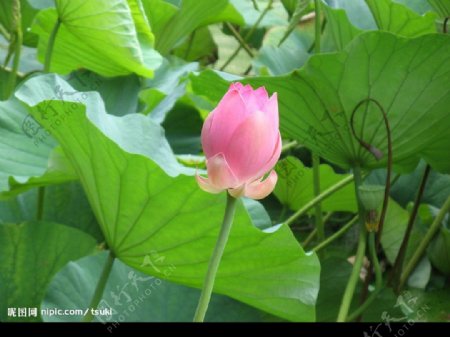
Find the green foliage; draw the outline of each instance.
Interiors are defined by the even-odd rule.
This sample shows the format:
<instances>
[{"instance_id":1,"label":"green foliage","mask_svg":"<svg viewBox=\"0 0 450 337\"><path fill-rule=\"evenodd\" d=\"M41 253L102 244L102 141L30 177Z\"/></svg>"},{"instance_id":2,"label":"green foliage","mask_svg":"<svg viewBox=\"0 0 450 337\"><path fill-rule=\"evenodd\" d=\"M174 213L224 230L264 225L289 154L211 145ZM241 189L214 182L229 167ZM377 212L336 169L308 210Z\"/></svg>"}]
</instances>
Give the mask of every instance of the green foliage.
<instances>
[{"instance_id":1,"label":"green foliage","mask_svg":"<svg viewBox=\"0 0 450 337\"><path fill-rule=\"evenodd\" d=\"M448 321L450 242L448 220L450 185L449 127L450 39L443 24L450 12L448 0L281 0L111 0L9 0L0 2L0 100L0 150L0 321L80 321L89 305L113 309L112 315L96 315L95 321L191 321L224 215L225 193L215 195L202 192L195 181L195 174L205 175L207 163L202 152L201 133L205 117L215 108L233 81L266 88L270 95L277 93L283 151L274 169L279 179L272 194L260 201L241 198L214 285L206 321L345 321L363 306L362 321L375 322L394 317L401 321ZM393 172L386 216L377 255L365 248L365 222L373 224L379 219L387 175L388 137L392 140ZM377 184L378 200L358 210L359 191ZM40 308L79 309L84 312L69 316L40 315ZM109 250L116 256L111 273L100 277ZM368 283L365 279L377 256L382 268ZM36 315L18 316L18 308L37 308ZM106 280L105 288L96 288L99 280ZM410 235L406 237L408 223L412 224ZM367 289L368 302L361 302ZM104 327L114 331L114 323Z\"/></svg>"},{"instance_id":2,"label":"green foliage","mask_svg":"<svg viewBox=\"0 0 450 337\"><path fill-rule=\"evenodd\" d=\"M40 11L37 16L32 31L39 36L39 60L44 61L50 35L57 21L60 20L61 24L57 32L53 52L52 62L50 70L65 74L80 68L86 68L104 76L118 76L134 73L151 78L153 71L161 64L161 57L153 48L154 38L148 23L144 18L144 14L138 4L139 0L123 0L87 2L83 0L57 0L56 9L51 8ZM111 22L121 22L113 26Z\"/></svg>"}]
</instances>

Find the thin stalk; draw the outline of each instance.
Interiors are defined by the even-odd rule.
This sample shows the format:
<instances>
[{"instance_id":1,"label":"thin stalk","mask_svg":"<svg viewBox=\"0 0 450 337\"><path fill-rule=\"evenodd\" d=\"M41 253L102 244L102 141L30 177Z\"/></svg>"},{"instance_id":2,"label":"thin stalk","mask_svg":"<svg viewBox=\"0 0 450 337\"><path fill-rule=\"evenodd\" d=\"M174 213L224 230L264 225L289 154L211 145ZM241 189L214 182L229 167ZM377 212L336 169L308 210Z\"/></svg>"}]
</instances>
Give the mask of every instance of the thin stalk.
<instances>
[{"instance_id":1,"label":"thin stalk","mask_svg":"<svg viewBox=\"0 0 450 337\"><path fill-rule=\"evenodd\" d=\"M40 186L42 187L38 187L37 205L36 212L36 220L40 221L43 217L44 206L45 198L45 186Z\"/></svg>"},{"instance_id":2,"label":"thin stalk","mask_svg":"<svg viewBox=\"0 0 450 337\"><path fill-rule=\"evenodd\" d=\"M272 6L273 0L269 0L267 5L266 7L252 27L244 37L243 36L243 41L246 41L251 37L258 26ZM231 63L238 54L242 47L241 43L236 50L235 50L224 64L220 69L222 71Z\"/></svg>"},{"instance_id":3,"label":"thin stalk","mask_svg":"<svg viewBox=\"0 0 450 337\"><path fill-rule=\"evenodd\" d=\"M320 193L320 158L317 154L313 153L312 156L313 176L313 180L314 196L317 197ZM323 241L325 239L324 224L322 215L321 205L319 201L315 206L315 225L317 229L317 234L319 241Z\"/></svg>"},{"instance_id":4,"label":"thin stalk","mask_svg":"<svg viewBox=\"0 0 450 337\"><path fill-rule=\"evenodd\" d=\"M359 110L357 109L365 103L373 102L378 108L382 115L385 126L388 150L387 159L387 170L384 195L383 204L378 225L378 229L376 241L377 250L379 246L382 233L389 200L391 185L391 179L393 159L392 142L391 131L387 114L383 107L376 99L368 97L362 100L354 107L350 120L350 124L353 135L362 147L372 154L377 160L381 159L383 155L380 150L360 138L356 133L354 127L354 121L355 113Z\"/></svg>"},{"instance_id":5,"label":"thin stalk","mask_svg":"<svg viewBox=\"0 0 450 337\"><path fill-rule=\"evenodd\" d=\"M10 34L4 26L0 23L0 35L2 35L6 38L5 39L9 41L11 38Z\"/></svg>"},{"instance_id":6,"label":"thin stalk","mask_svg":"<svg viewBox=\"0 0 450 337\"><path fill-rule=\"evenodd\" d=\"M6 87L6 93L5 97L9 98L14 91L16 84L17 75L20 61L22 43L23 41L23 34L21 26L21 17L20 2L19 0L15 0L13 4L14 30L12 36L11 43L13 43L14 51L14 57L11 72L8 77L8 81ZM10 62L8 56L6 62Z\"/></svg>"},{"instance_id":7,"label":"thin stalk","mask_svg":"<svg viewBox=\"0 0 450 337\"><path fill-rule=\"evenodd\" d=\"M196 32L198 31L194 30L190 35L188 42L188 45L185 52L184 59L187 60L192 47L193 42L195 38Z\"/></svg>"},{"instance_id":8,"label":"thin stalk","mask_svg":"<svg viewBox=\"0 0 450 337\"><path fill-rule=\"evenodd\" d=\"M59 17L58 17L54 27L53 28L48 41L45 59L44 70L45 72L49 72L50 70L52 56L56 37L59 30L60 24L61 26L61 21Z\"/></svg>"},{"instance_id":9,"label":"thin stalk","mask_svg":"<svg viewBox=\"0 0 450 337\"><path fill-rule=\"evenodd\" d=\"M380 264L377 256L376 247L376 234L372 232L373 233L369 233L368 242L369 240L368 246L371 260L371 264L373 265L375 273L375 288L374 290L364 303L351 314L348 316L347 321L352 321L364 312L370 305L375 300L382 288L382 274Z\"/></svg>"},{"instance_id":10,"label":"thin stalk","mask_svg":"<svg viewBox=\"0 0 450 337\"><path fill-rule=\"evenodd\" d=\"M203 322L207 311L214 285L216 275L229 235L232 225L237 202L237 199L227 193L227 200L225 212L221 228L217 242L210 260L208 268L200 297L193 321L196 322Z\"/></svg>"},{"instance_id":11,"label":"thin stalk","mask_svg":"<svg viewBox=\"0 0 450 337\"><path fill-rule=\"evenodd\" d=\"M87 312L82 321L85 322L91 322L94 317L92 310L96 310L102 298L108 279L114 263L115 257L112 251L110 251L107 259L103 268L102 273L98 282L89 306Z\"/></svg>"},{"instance_id":12,"label":"thin stalk","mask_svg":"<svg viewBox=\"0 0 450 337\"><path fill-rule=\"evenodd\" d=\"M348 230L357 222L359 216L355 216L346 224L337 231L321 242L315 247L311 250L315 252L316 252L322 249L344 234Z\"/></svg>"},{"instance_id":13,"label":"thin stalk","mask_svg":"<svg viewBox=\"0 0 450 337\"><path fill-rule=\"evenodd\" d=\"M13 35L9 45L8 52L4 60L3 67L3 68L7 68L8 65L10 61L13 54L14 54L15 40L14 35Z\"/></svg>"},{"instance_id":14,"label":"thin stalk","mask_svg":"<svg viewBox=\"0 0 450 337\"><path fill-rule=\"evenodd\" d=\"M309 0L298 0L295 9L290 18L290 20L286 30L284 34L278 43L278 47L280 47L286 39L287 39L297 26L299 22L303 19L305 11L309 5Z\"/></svg>"},{"instance_id":15,"label":"thin stalk","mask_svg":"<svg viewBox=\"0 0 450 337\"><path fill-rule=\"evenodd\" d=\"M259 11L259 8L257 3L256 0L252 0L253 5L255 10Z\"/></svg>"},{"instance_id":16,"label":"thin stalk","mask_svg":"<svg viewBox=\"0 0 450 337\"><path fill-rule=\"evenodd\" d=\"M391 188L394 186L401 176L401 174L397 173L391 181Z\"/></svg>"},{"instance_id":17,"label":"thin stalk","mask_svg":"<svg viewBox=\"0 0 450 337\"><path fill-rule=\"evenodd\" d=\"M16 85L17 75L19 67L20 62L21 50L23 39L21 28L17 28L19 29L16 31L15 48L14 55L13 64L10 76L9 75L8 86L8 96L10 96L14 91L14 89Z\"/></svg>"},{"instance_id":18,"label":"thin stalk","mask_svg":"<svg viewBox=\"0 0 450 337\"><path fill-rule=\"evenodd\" d=\"M314 228L306 238L301 244L304 248L312 241L317 234L317 228Z\"/></svg>"},{"instance_id":19,"label":"thin stalk","mask_svg":"<svg viewBox=\"0 0 450 337\"><path fill-rule=\"evenodd\" d=\"M323 218L324 224L326 224L329 219L332 215L334 213L330 212L326 214Z\"/></svg>"},{"instance_id":20,"label":"thin stalk","mask_svg":"<svg viewBox=\"0 0 450 337\"><path fill-rule=\"evenodd\" d=\"M319 54L321 50L321 40L320 7L319 0L314 0L315 8L315 46L314 50L315 54ZM317 197L320 193L320 157L316 153L312 153L313 178L313 182L314 196ZM317 229L317 234L319 241L323 241L325 239L324 224L322 216L321 204L320 202L315 205L315 225Z\"/></svg>"},{"instance_id":21,"label":"thin stalk","mask_svg":"<svg viewBox=\"0 0 450 337\"><path fill-rule=\"evenodd\" d=\"M252 68L252 67L251 63L244 72L244 75L248 75L250 72Z\"/></svg>"},{"instance_id":22,"label":"thin stalk","mask_svg":"<svg viewBox=\"0 0 450 337\"><path fill-rule=\"evenodd\" d=\"M287 151L291 149L296 147L298 144L298 142L294 140L294 141L289 142L285 144L283 144L281 151L282 153Z\"/></svg>"},{"instance_id":23,"label":"thin stalk","mask_svg":"<svg viewBox=\"0 0 450 337\"><path fill-rule=\"evenodd\" d=\"M321 32L323 33L327 23L327 21L325 17L322 21ZM310 53L314 51L315 47L315 42L314 40L308 49L308 53Z\"/></svg>"},{"instance_id":24,"label":"thin stalk","mask_svg":"<svg viewBox=\"0 0 450 337\"><path fill-rule=\"evenodd\" d=\"M449 196L440 210L438 214L435 218L432 224L423 238L410 260L405 267L404 271L401 275L398 289L401 290L406 281L414 269L424 253L429 244L441 226L441 222L442 222L446 214L450 209L450 196Z\"/></svg>"},{"instance_id":25,"label":"thin stalk","mask_svg":"<svg viewBox=\"0 0 450 337\"><path fill-rule=\"evenodd\" d=\"M227 22L226 25L230 30L233 35L238 41L240 45L238 49L237 48L238 53L242 47L247 53L250 57L254 57L254 55L250 47L235 28L231 24Z\"/></svg>"},{"instance_id":26,"label":"thin stalk","mask_svg":"<svg viewBox=\"0 0 450 337\"><path fill-rule=\"evenodd\" d=\"M359 306L363 305L366 300L369 293L369 285L370 285L372 281L374 276L373 269L373 265L371 264L370 263L367 269L367 273L364 280L363 286L360 293ZM363 318L361 314L359 316L354 318L353 321L360 322Z\"/></svg>"},{"instance_id":27,"label":"thin stalk","mask_svg":"<svg viewBox=\"0 0 450 337\"><path fill-rule=\"evenodd\" d=\"M358 205L358 209L360 225L360 228L358 244L355 260L352 271L351 275L348 282L343 296L338 315L337 320L339 322L344 322L346 321L351 302L357 285L366 249L366 243L367 233L364 222L364 211L363 206L360 200L359 195L358 189L362 182L361 170L359 166L354 166L355 192L356 197L357 195Z\"/></svg>"},{"instance_id":28,"label":"thin stalk","mask_svg":"<svg viewBox=\"0 0 450 337\"><path fill-rule=\"evenodd\" d=\"M283 204L278 220L278 221L280 224L283 220L287 212L289 207L285 204Z\"/></svg>"},{"instance_id":29,"label":"thin stalk","mask_svg":"<svg viewBox=\"0 0 450 337\"><path fill-rule=\"evenodd\" d=\"M365 103L373 102L378 108L382 115L385 126L387 137L388 154L387 155L387 169L383 202L383 204L378 224L378 229L376 239L376 249L379 249L381 237L388 206L392 180L391 178L392 172L393 157L391 133L387 114L381 104L375 99L369 97L362 100L357 104L353 110L350 121L352 133L362 147L368 151L378 160L383 156L380 150L360 138L356 133L354 127L354 120L355 114L360 106ZM369 283L373 275L372 266L370 266L366 279L364 283L362 292L361 293L360 302L364 304L368 291ZM366 115L364 115L364 120L365 122ZM361 127L364 128L364 122ZM398 179L399 175L398 176L394 179Z\"/></svg>"},{"instance_id":30,"label":"thin stalk","mask_svg":"<svg viewBox=\"0 0 450 337\"><path fill-rule=\"evenodd\" d=\"M320 194L311 200L300 209L296 212L284 222L287 226L288 225L292 224L295 220L301 216L313 207L318 203L321 202L330 196L350 183L354 180L354 175L350 175L337 183L331 186Z\"/></svg>"},{"instance_id":31,"label":"thin stalk","mask_svg":"<svg viewBox=\"0 0 450 337\"><path fill-rule=\"evenodd\" d=\"M394 284L399 284L400 277L406 253L406 249L409 241L413 226L415 222L420 204L420 202L424 192L426 183L430 172L430 166L426 165L417 194L416 195L413 208L410 216L404 237L394 264L392 272L390 281Z\"/></svg>"},{"instance_id":32,"label":"thin stalk","mask_svg":"<svg viewBox=\"0 0 450 337\"><path fill-rule=\"evenodd\" d=\"M315 22L315 31L314 50L315 54L316 54L320 53L321 49L321 28L320 7L320 1L318 0L314 0Z\"/></svg>"}]
</instances>

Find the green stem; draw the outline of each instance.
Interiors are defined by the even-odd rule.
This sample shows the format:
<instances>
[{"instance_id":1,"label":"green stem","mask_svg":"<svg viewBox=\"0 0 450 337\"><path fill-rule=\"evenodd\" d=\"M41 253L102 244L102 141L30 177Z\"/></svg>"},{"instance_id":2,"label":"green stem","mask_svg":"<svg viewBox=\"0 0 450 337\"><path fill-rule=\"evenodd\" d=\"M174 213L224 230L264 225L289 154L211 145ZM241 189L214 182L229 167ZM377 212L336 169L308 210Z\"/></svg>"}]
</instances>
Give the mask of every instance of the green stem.
<instances>
[{"instance_id":1,"label":"green stem","mask_svg":"<svg viewBox=\"0 0 450 337\"><path fill-rule=\"evenodd\" d=\"M8 96L10 96L14 91L16 84L17 75L20 63L21 49L23 39L21 30L20 27L16 33L15 48L14 54L13 65L10 76L9 75L8 92Z\"/></svg>"},{"instance_id":2,"label":"green stem","mask_svg":"<svg viewBox=\"0 0 450 337\"><path fill-rule=\"evenodd\" d=\"M285 32L282 37L278 43L278 47L280 47L283 43L298 26L299 22L301 22L302 19L309 6L309 0L305 1L306 0L298 0L295 9L290 18L290 20Z\"/></svg>"},{"instance_id":3,"label":"green stem","mask_svg":"<svg viewBox=\"0 0 450 337\"><path fill-rule=\"evenodd\" d=\"M283 220L289 208L286 204L283 204L280 214L278 220L279 218L278 222L281 223Z\"/></svg>"},{"instance_id":4,"label":"green stem","mask_svg":"<svg viewBox=\"0 0 450 337\"><path fill-rule=\"evenodd\" d=\"M58 17L54 27L51 33L48 41L45 59L44 69L45 73L50 71L51 62L56 36L58 32L61 22L60 18Z\"/></svg>"},{"instance_id":5,"label":"green stem","mask_svg":"<svg viewBox=\"0 0 450 337\"><path fill-rule=\"evenodd\" d=\"M315 54L316 54L320 53L321 49L321 29L320 10L320 5L319 0L314 0L315 14L315 43L314 50Z\"/></svg>"},{"instance_id":6,"label":"green stem","mask_svg":"<svg viewBox=\"0 0 450 337\"><path fill-rule=\"evenodd\" d=\"M40 221L43 217L44 204L45 198L45 186L42 186L38 188L37 204L36 215L36 220Z\"/></svg>"},{"instance_id":7,"label":"green stem","mask_svg":"<svg viewBox=\"0 0 450 337\"><path fill-rule=\"evenodd\" d=\"M366 249L366 242L367 232L365 228L364 220L365 218L364 214L364 210L359 197L358 189L362 182L361 170L359 166L354 166L355 192L356 197L357 195L360 226L360 230L357 250L354 264L353 269L345 290L340 307L337 319L338 322L344 322L346 321L351 302L357 285Z\"/></svg>"},{"instance_id":8,"label":"green stem","mask_svg":"<svg viewBox=\"0 0 450 337\"><path fill-rule=\"evenodd\" d=\"M253 5L255 10L259 11L259 8L257 3L256 0L252 0Z\"/></svg>"},{"instance_id":9,"label":"green stem","mask_svg":"<svg viewBox=\"0 0 450 337\"><path fill-rule=\"evenodd\" d=\"M317 228L314 228L306 238L301 244L303 248L307 248L306 247L314 238L317 234Z\"/></svg>"},{"instance_id":10,"label":"green stem","mask_svg":"<svg viewBox=\"0 0 450 337\"><path fill-rule=\"evenodd\" d=\"M188 43L188 45L185 52L184 59L187 60L189 55L192 48L193 40L194 42L195 36L197 31L195 29L190 35Z\"/></svg>"},{"instance_id":11,"label":"green stem","mask_svg":"<svg viewBox=\"0 0 450 337\"><path fill-rule=\"evenodd\" d=\"M331 212L327 213L323 218L324 225L325 224L326 224L328 220L329 220L333 213Z\"/></svg>"},{"instance_id":12,"label":"green stem","mask_svg":"<svg viewBox=\"0 0 450 337\"><path fill-rule=\"evenodd\" d=\"M423 194L425 189L426 182L428 178L431 169L429 165L426 165L420 184L418 191L415 198L414 204L407 226L401 245L392 269L391 280L392 284L399 284L400 276L401 275L407 248L411 233L417 216L420 203Z\"/></svg>"},{"instance_id":13,"label":"green stem","mask_svg":"<svg viewBox=\"0 0 450 337\"><path fill-rule=\"evenodd\" d=\"M254 55L250 47L235 28L231 24L227 22L226 25L230 30L234 37L236 38L240 45L238 49L237 50L238 53L242 47L247 53L250 57L254 57Z\"/></svg>"},{"instance_id":14,"label":"green stem","mask_svg":"<svg viewBox=\"0 0 450 337\"><path fill-rule=\"evenodd\" d=\"M283 144L281 152L283 153L291 149L296 147L298 144L298 142L294 140L294 141L289 142L285 144Z\"/></svg>"},{"instance_id":15,"label":"green stem","mask_svg":"<svg viewBox=\"0 0 450 337\"><path fill-rule=\"evenodd\" d=\"M315 54L319 54L321 50L321 42L320 11L320 7L319 0L314 0L315 8L315 46L314 50ZM312 154L313 178L314 196L317 197L320 193L320 157L315 153ZM324 228L324 224L322 216L321 204L318 202L315 207L315 223L317 230L317 234L319 241L323 241L325 238Z\"/></svg>"},{"instance_id":16,"label":"green stem","mask_svg":"<svg viewBox=\"0 0 450 337\"><path fill-rule=\"evenodd\" d=\"M13 5L14 13L13 11L14 23L14 31L11 35L11 43L13 43L14 51L14 57L11 72L8 77L8 81L6 86L5 97L9 98L14 91L16 84L17 75L20 61L22 43L23 41L23 35L21 27L21 17L20 2L19 0L15 0ZM9 62L8 56L6 62Z\"/></svg>"},{"instance_id":17,"label":"green stem","mask_svg":"<svg viewBox=\"0 0 450 337\"><path fill-rule=\"evenodd\" d=\"M111 271L114 263L115 257L112 251L110 250L108 257L103 268L102 273L98 282L90 304L88 308L89 309L87 313L84 317L82 321L85 322L91 322L94 317L92 310L96 310L101 300Z\"/></svg>"},{"instance_id":18,"label":"green stem","mask_svg":"<svg viewBox=\"0 0 450 337\"><path fill-rule=\"evenodd\" d=\"M266 7L252 27L248 32L243 38L244 43L246 41L251 37L258 26L272 6L273 0L269 0L269 1ZM241 43L236 50L235 50L224 64L220 69L222 71L231 63L238 54L241 49L243 46ZM240 37L239 33L238 34Z\"/></svg>"},{"instance_id":19,"label":"green stem","mask_svg":"<svg viewBox=\"0 0 450 337\"><path fill-rule=\"evenodd\" d=\"M368 242L369 240L368 246L372 264L374 268L375 274L375 288L374 290L364 303L351 314L347 317L347 321L352 321L364 312L377 297L382 288L382 274L380 264L377 256L376 249L376 234L373 232L369 233Z\"/></svg>"},{"instance_id":20,"label":"green stem","mask_svg":"<svg viewBox=\"0 0 450 337\"><path fill-rule=\"evenodd\" d=\"M237 203L237 199L227 193L227 200L225 212L221 228L218 239L209 263L201 294L195 314L193 322L203 322L207 311L214 285L216 274L228 239L232 224Z\"/></svg>"},{"instance_id":21,"label":"green stem","mask_svg":"<svg viewBox=\"0 0 450 337\"><path fill-rule=\"evenodd\" d=\"M353 218L346 224L337 231L323 241L318 244L317 246L312 249L312 251L316 252L325 247L341 236L348 230L357 222L358 218L358 216L356 216Z\"/></svg>"},{"instance_id":22,"label":"green stem","mask_svg":"<svg viewBox=\"0 0 450 337\"><path fill-rule=\"evenodd\" d=\"M354 175L350 175L337 183L331 186L320 194L311 200L284 222L287 226L291 224L299 217L305 213L317 204L321 202L336 192L350 183L354 180Z\"/></svg>"},{"instance_id":23,"label":"green stem","mask_svg":"<svg viewBox=\"0 0 450 337\"><path fill-rule=\"evenodd\" d=\"M313 153L312 158L313 174L313 178L314 196L317 197L320 193L320 158L317 154ZM323 241L325 239L324 224L322 215L321 205L319 201L315 206L315 225L317 229L317 234L319 241Z\"/></svg>"},{"instance_id":24,"label":"green stem","mask_svg":"<svg viewBox=\"0 0 450 337\"><path fill-rule=\"evenodd\" d=\"M401 290L403 286L414 269L424 253L429 244L441 226L441 222L442 222L446 214L450 209L450 195L445 202L425 235L408 263L405 268L403 273L401 275L398 289Z\"/></svg>"},{"instance_id":25,"label":"green stem","mask_svg":"<svg viewBox=\"0 0 450 337\"><path fill-rule=\"evenodd\" d=\"M10 34L4 26L0 23L0 35L3 35L4 36L6 40L10 40L11 38Z\"/></svg>"},{"instance_id":26,"label":"green stem","mask_svg":"<svg viewBox=\"0 0 450 337\"><path fill-rule=\"evenodd\" d=\"M391 189L399 179L401 176L401 174L397 173L391 181Z\"/></svg>"}]
</instances>

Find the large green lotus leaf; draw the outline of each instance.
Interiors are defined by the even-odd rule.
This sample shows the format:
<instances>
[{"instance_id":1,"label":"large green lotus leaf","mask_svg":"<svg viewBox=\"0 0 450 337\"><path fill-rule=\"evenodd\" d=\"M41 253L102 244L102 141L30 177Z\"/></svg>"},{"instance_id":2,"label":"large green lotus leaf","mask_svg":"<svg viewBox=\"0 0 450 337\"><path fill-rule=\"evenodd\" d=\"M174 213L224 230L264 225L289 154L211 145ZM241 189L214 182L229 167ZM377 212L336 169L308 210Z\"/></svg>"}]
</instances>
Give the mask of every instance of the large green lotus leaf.
<instances>
[{"instance_id":1,"label":"large green lotus leaf","mask_svg":"<svg viewBox=\"0 0 450 337\"><path fill-rule=\"evenodd\" d=\"M200 294L199 290L156 278L135 270L116 259L108 279L104 293L99 305L99 309L106 308L113 310L111 315L98 315L94 320L106 323L105 330L114 331L114 322L187 322L192 321ZM41 308L57 309L81 309L83 313L88 308L97 283L100 276L99 272L106 261L107 253L103 253L85 257L77 261L69 263L55 276L49 286ZM206 321L252 322L272 320L276 318L246 305L221 295L213 294L206 317ZM43 315L43 320L49 322L76 322L82 320L82 315Z\"/></svg>"},{"instance_id":2,"label":"large green lotus leaf","mask_svg":"<svg viewBox=\"0 0 450 337\"><path fill-rule=\"evenodd\" d=\"M73 170L61 152L54 148L55 142L51 135L42 128L32 116L28 114L27 109L16 99L11 99L0 104L0 199L2 199L16 195L32 187L54 184L76 179ZM51 105L46 105L43 111L52 111Z\"/></svg>"},{"instance_id":3,"label":"large green lotus leaf","mask_svg":"<svg viewBox=\"0 0 450 337\"><path fill-rule=\"evenodd\" d=\"M112 0L89 1L79 0L56 0L56 7L43 10L37 15L33 30L39 37L39 60L44 60L49 38L58 17L62 21L57 33L52 55L51 72L66 73L79 68L86 68L104 76L118 76L132 73L151 78L154 70L160 65L162 58L153 48L153 37L139 0Z\"/></svg>"},{"instance_id":4,"label":"large green lotus leaf","mask_svg":"<svg viewBox=\"0 0 450 337\"><path fill-rule=\"evenodd\" d=\"M436 16L434 13L428 12L423 15L420 15L402 4L389 0L365 0L374 16L378 29L388 31L395 34L407 37L413 37L425 34L436 32L436 27L435 20Z\"/></svg>"},{"instance_id":5,"label":"large green lotus leaf","mask_svg":"<svg viewBox=\"0 0 450 337\"><path fill-rule=\"evenodd\" d=\"M1 258L0 269L0 321L36 321L40 319L39 307L51 278L69 261L78 259L94 252L96 243L92 237L76 229L54 223L44 222L28 222L20 224L0 224L0 254ZM7 308L16 308L16 316L18 308L37 308L37 317L30 317L27 310L26 317L9 317Z\"/></svg>"},{"instance_id":6,"label":"large green lotus leaf","mask_svg":"<svg viewBox=\"0 0 450 337\"><path fill-rule=\"evenodd\" d=\"M104 233L108 245L123 262L148 274L193 287L201 287L211 253L217 237L225 204L225 194L211 195L200 190L193 176L177 175L181 169L169 164L173 155L161 145L163 141L154 122L142 115L128 115L120 118L107 115L96 93L90 93L85 105L70 103L77 108L59 128L52 130L78 173L92 207ZM315 320L314 306L318 290L319 263L316 255L304 253L288 227L270 228L270 233L261 231L253 226L244 208L240 204L235 221L218 273L214 290L271 313L290 320L303 321ZM47 128L52 121L40 118L37 108L47 100L53 98L56 85L70 91L66 82L53 75L46 75L33 78L26 82L16 94L20 99L33 108L33 115ZM59 101L53 102L60 105L60 113L64 114L64 105ZM174 269L170 275L165 272L168 268Z\"/></svg>"},{"instance_id":7,"label":"large green lotus leaf","mask_svg":"<svg viewBox=\"0 0 450 337\"><path fill-rule=\"evenodd\" d=\"M314 197L313 180L313 175L312 168L305 167L301 161L294 157L287 157L277 163L276 170L278 174L278 181L274 193L282 204L286 204L290 209L295 210L299 209ZM355 212L357 207L354 190L354 184L352 183L338 191L321 203L322 210L327 212L340 211L346 211ZM329 165L320 164L320 176L321 190L325 190L348 176L348 174L336 174Z\"/></svg>"},{"instance_id":8,"label":"large green lotus leaf","mask_svg":"<svg viewBox=\"0 0 450 337\"><path fill-rule=\"evenodd\" d=\"M448 106L450 106L450 63L448 57L450 50L450 37L442 35L427 35L412 39L406 39L382 32L367 32L357 37L343 52L313 56L302 69L288 76L250 79L245 81L256 86L265 85L270 92L278 92L280 111L280 127L284 136L298 140L323 157L345 168L357 165L371 169L385 166L387 158L387 138L382 115L375 103L363 103L354 116L354 125L357 136L385 154L379 161L357 142L350 129L350 120L352 112L361 101L370 98L379 102L386 112L389 122L392 137L394 166L400 171L413 170L421 156L438 171L450 172L450 157L448 153L450 143Z\"/></svg>"}]
</instances>

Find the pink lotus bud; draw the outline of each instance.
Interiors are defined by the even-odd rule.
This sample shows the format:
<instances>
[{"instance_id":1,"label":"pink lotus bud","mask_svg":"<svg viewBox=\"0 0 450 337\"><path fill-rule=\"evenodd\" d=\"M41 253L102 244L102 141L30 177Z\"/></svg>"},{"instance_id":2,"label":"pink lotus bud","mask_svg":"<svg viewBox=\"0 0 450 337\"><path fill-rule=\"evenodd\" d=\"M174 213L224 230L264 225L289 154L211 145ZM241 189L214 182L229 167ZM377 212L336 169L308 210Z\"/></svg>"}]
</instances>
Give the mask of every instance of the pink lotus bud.
<instances>
[{"instance_id":1,"label":"pink lotus bud","mask_svg":"<svg viewBox=\"0 0 450 337\"><path fill-rule=\"evenodd\" d=\"M233 83L216 108L209 114L203 126L201 136L203 149L206 157L208 179L197 175L197 180L201 188L207 192L216 193L226 190L234 197L244 196L255 199L262 199L272 192L277 180L277 174L272 169L278 160L281 152L281 139L278 127L279 123L277 97L276 93L269 98L265 88L261 87L255 90L249 85L244 86L240 83ZM270 171L269 175L264 179L265 174Z\"/></svg>"}]
</instances>

